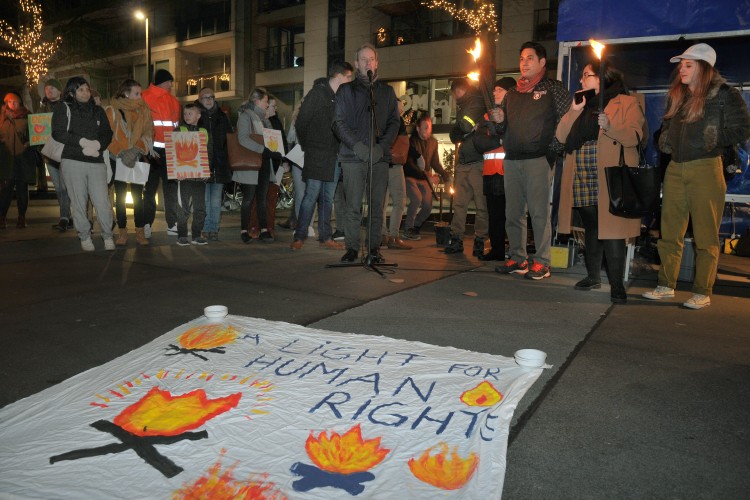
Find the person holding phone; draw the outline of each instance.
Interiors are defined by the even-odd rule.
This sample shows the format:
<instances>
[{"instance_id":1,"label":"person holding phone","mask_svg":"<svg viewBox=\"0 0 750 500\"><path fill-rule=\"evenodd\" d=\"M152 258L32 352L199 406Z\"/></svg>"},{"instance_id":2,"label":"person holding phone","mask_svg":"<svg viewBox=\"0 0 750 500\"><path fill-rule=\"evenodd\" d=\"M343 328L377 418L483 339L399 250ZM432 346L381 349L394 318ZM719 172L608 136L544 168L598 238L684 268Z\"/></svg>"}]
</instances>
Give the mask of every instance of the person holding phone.
<instances>
[{"instance_id":1,"label":"person holding phone","mask_svg":"<svg viewBox=\"0 0 750 500\"><path fill-rule=\"evenodd\" d=\"M607 274L610 285L610 295L612 303L625 303L627 299L624 283L624 274L626 254L626 238L640 235L640 220L613 216L609 211L609 197L604 168L619 164L620 151L623 146L627 165L638 165L638 141L647 138L645 116L635 97L630 96L624 82L622 73L605 62L604 73L604 111L598 113L598 95L600 87L600 70L598 61L585 65L580 79L582 91L577 93L569 110L562 118L556 129L556 137L565 147L565 159L561 183L558 233L570 233L572 216L574 209L581 218L585 232L585 261L588 275L575 285L575 289L585 291L601 288L600 272L603 256L606 256Z\"/></svg>"}]
</instances>

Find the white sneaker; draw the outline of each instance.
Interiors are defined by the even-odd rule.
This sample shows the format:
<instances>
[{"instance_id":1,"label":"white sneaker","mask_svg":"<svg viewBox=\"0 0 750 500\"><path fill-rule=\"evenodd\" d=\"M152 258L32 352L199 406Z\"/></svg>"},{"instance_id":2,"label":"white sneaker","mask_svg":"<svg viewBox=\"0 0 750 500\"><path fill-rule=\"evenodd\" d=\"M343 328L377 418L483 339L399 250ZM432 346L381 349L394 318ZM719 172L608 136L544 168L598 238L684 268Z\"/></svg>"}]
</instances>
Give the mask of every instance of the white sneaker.
<instances>
[{"instance_id":1,"label":"white sneaker","mask_svg":"<svg viewBox=\"0 0 750 500\"><path fill-rule=\"evenodd\" d=\"M662 286L658 286L652 291L643 293L642 297L652 300L660 300L664 298L670 298L674 297L674 289L668 287Z\"/></svg>"},{"instance_id":2,"label":"white sneaker","mask_svg":"<svg viewBox=\"0 0 750 500\"><path fill-rule=\"evenodd\" d=\"M144 227L144 232L145 238L150 239L152 236L152 229L150 224L145 224Z\"/></svg>"},{"instance_id":3,"label":"white sneaker","mask_svg":"<svg viewBox=\"0 0 750 500\"><path fill-rule=\"evenodd\" d=\"M91 238L89 238L85 240L81 240L81 246L82 250L87 252L91 252L95 250L95 247Z\"/></svg>"},{"instance_id":4,"label":"white sneaker","mask_svg":"<svg viewBox=\"0 0 750 500\"><path fill-rule=\"evenodd\" d=\"M111 238L105 238L104 240L103 238L105 250L108 251L114 251L116 248L114 240Z\"/></svg>"},{"instance_id":5,"label":"white sneaker","mask_svg":"<svg viewBox=\"0 0 750 500\"><path fill-rule=\"evenodd\" d=\"M167 233L170 235L177 235L178 233L177 228L177 224L174 224L174 226L168 228Z\"/></svg>"},{"instance_id":6,"label":"white sneaker","mask_svg":"<svg viewBox=\"0 0 750 500\"><path fill-rule=\"evenodd\" d=\"M692 309L700 309L710 305L710 297L705 295L699 294L693 294L693 296L685 302L683 304L684 307Z\"/></svg>"},{"instance_id":7,"label":"white sneaker","mask_svg":"<svg viewBox=\"0 0 750 500\"><path fill-rule=\"evenodd\" d=\"M309 226L308 229L308 237L314 238L315 236L315 231L312 226Z\"/></svg>"}]
</instances>

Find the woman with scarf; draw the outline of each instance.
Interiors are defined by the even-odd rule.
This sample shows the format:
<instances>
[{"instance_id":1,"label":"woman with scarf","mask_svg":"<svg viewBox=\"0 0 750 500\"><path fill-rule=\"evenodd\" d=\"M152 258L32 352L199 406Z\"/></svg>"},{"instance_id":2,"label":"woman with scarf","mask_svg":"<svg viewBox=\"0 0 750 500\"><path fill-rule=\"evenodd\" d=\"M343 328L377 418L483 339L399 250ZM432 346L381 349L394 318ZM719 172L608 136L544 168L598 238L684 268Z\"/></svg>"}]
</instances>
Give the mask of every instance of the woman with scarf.
<instances>
[{"instance_id":1,"label":"woman with scarf","mask_svg":"<svg viewBox=\"0 0 750 500\"><path fill-rule=\"evenodd\" d=\"M120 86L110 105L105 108L106 115L113 133L112 141L108 147L113 173L119 168L133 168L136 161L140 161L145 154L153 153L153 124L149 107L141 97L142 87L137 81L128 78ZM150 245L144 231L145 219L143 200L143 185L114 180L116 221L119 229L115 245L126 246L128 240L127 229L126 198L128 186L132 197L136 240L139 245Z\"/></svg>"},{"instance_id":2,"label":"woman with scarf","mask_svg":"<svg viewBox=\"0 0 750 500\"><path fill-rule=\"evenodd\" d=\"M82 250L87 252L95 250L91 235L91 225L87 216L87 204L90 197L97 214L105 249L109 251L116 250L112 235L112 208L108 193L107 180L107 170L103 156L112 139L112 132L104 110L94 102L88 82L83 77L72 77L68 81L63 92L63 100L54 107L52 119L52 138L64 145L62 153L61 170L71 201L74 225L78 233Z\"/></svg>"},{"instance_id":3,"label":"woman with scarf","mask_svg":"<svg viewBox=\"0 0 750 500\"><path fill-rule=\"evenodd\" d=\"M626 256L626 239L640 235L640 220L617 217L609 213L609 196L604 167L618 165L622 146L626 165L638 165L638 143L649 135L643 130L646 126L644 113L635 97L629 95L621 72L605 63L603 89L604 110L600 114L598 109L599 99L593 97L588 100L584 97L580 103L573 102L568 112L563 116L556 129L556 138L565 145L566 154L561 183L558 232L569 234L571 229L572 210L576 211L581 218L585 232L585 257L587 276L575 284L575 289L586 291L602 287L600 274L603 256L606 257L607 275L610 285L610 295L612 303L625 303L627 299L624 283L624 275ZM599 62L593 62L584 67L580 81L583 91L594 90L597 97L600 91Z\"/></svg>"},{"instance_id":4,"label":"woman with scarf","mask_svg":"<svg viewBox=\"0 0 750 500\"><path fill-rule=\"evenodd\" d=\"M243 147L261 154L263 158L261 167L259 171L233 171L233 180L241 185L243 196L241 211L241 240L246 243L251 243L251 238L248 229L253 199L257 196L257 202L258 219L261 232L259 237L260 241L273 241L273 237L269 229L267 221L266 198L270 179L272 159L281 160L282 156L277 152L272 152L261 143L257 142L250 137L251 134L263 135L263 128L273 128L266 116L269 100L268 92L262 88L255 88L251 93L246 103L240 107L237 128L238 141Z\"/></svg>"},{"instance_id":5,"label":"woman with scarf","mask_svg":"<svg viewBox=\"0 0 750 500\"><path fill-rule=\"evenodd\" d=\"M25 173L26 159L24 153L28 146L28 123L27 118L29 111L22 103L20 95L10 91L4 98L4 104L0 113L0 229L6 228L6 217L12 200L14 187L17 194L17 207L18 211L17 228L26 228L25 216L28 206L29 197Z\"/></svg>"}]
</instances>

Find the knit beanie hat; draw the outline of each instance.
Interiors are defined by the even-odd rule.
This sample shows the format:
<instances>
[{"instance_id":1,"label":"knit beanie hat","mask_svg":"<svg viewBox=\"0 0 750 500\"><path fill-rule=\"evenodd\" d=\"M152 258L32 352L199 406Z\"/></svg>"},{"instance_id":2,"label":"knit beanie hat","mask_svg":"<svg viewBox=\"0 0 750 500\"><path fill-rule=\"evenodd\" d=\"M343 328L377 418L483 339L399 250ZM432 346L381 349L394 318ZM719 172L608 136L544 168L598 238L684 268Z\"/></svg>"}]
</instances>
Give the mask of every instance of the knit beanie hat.
<instances>
[{"instance_id":1,"label":"knit beanie hat","mask_svg":"<svg viewBox=\"0 0 750 500\"><path fill-rule=\"evenodd\" d=\"M52 78L52 79L47 80L44 85L46 86L44 87L50 86L55 88L61 92L62 92L63 87L60 81L57 79Z\"/></svg>"},{"instance_id":2,"label":"knit beanie hat","mask_svg":"<svg viewBox=\"0 0 750 500\"><path fill-rule=\"evenodd\" d=\"M511 77L503 77L495 82L494 87L498 87L502 88L507 91L512 88L516 87L517 83L515 79Z\"/></svg>"},{"instance_id":3,"label":"knit beanie hat","mask_svg":"<svg viewBox=\"0 0 750 500\"><path fill-rule=\"evenodd\" d=\"M160 69L156 71L154 79L154 85L159 85L162 83L169 81L174 81L172 74L168 71L164 69Z\"/></svg>"}]
</instances>

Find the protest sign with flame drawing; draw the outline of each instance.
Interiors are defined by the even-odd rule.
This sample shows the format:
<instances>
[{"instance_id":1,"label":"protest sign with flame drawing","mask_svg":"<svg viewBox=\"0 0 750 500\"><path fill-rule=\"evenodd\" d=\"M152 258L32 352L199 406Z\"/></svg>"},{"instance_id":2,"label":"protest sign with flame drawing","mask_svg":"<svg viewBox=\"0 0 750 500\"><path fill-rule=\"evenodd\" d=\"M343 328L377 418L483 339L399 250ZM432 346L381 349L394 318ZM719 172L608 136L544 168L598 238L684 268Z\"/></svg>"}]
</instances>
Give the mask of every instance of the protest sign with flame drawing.
<instances>
[{"instance_id":1,"label":"protest sign with flame drawing","mask_svg":"<svg viewBox=\"0 0 750 500\"><path fill-rule=\"evenodd\" d=\"M522 368L508 358L380 337L329 332L288 324L229 315L221 324L198 319L168 333L141 348L0 410L0 496L55 498L354 498L499 498L502 492L509 425L517 403L543 370Z\"/></svg>"},{"instance_id":2,"label":"protest sign with flame drawing","mask_svg":"<svg viewBox=\"0 0 750 500\"><path fill-rule=\"evenodd\" d=\"M179 131L166 131L164 135L168 178L178 180L204 178L210 178L210 173L207 145L207 134L203 131L199 132Z\"/></svg>"}]
</instances>

